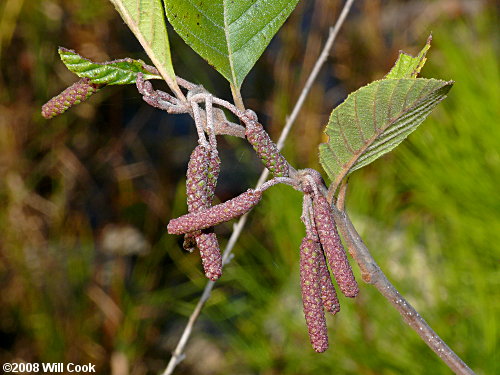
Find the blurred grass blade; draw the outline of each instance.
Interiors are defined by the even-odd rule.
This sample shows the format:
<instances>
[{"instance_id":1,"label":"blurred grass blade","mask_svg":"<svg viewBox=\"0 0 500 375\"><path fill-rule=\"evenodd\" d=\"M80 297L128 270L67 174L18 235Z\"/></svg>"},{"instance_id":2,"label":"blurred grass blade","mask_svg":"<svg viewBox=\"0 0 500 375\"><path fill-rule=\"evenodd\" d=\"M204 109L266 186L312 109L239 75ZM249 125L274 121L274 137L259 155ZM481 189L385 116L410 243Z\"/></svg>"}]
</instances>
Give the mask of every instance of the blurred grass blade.
<instances>
[{"instance_id":1,"label":"blurred grass blade","mask_svg":"<svg viewBox=\"0 0 500 375\"><path fill-rule=\"evenodd\" d=\"M408 79L385 79L374 82L350 94L344 102L332 111L325 133L330 137L328 143L320 145L320 162L332 181L332 190L337 188L344 177L356 170L372 162L397 146L422 123L436 105L445 98L454 81L445 81L433 79Z\"/></svg>"},{"instance_id":2,"label":"blurred grass blade","mask_svg":"<svg viewBox=\"0 0 500 375\"><path fill-rule=\"evenodd\" d=\"M432 39L432 35L430 35L425 46L418 55L414 57L400 50L400 54L394 66L385 77L387 79L412 78L416 78L420 72L426 61L426 53L430 48Z\"/></svg>"},{"instance_id":3,"label":"blurred grass blade","mask_svg":"<svg viewBox=\"0 0 500 375\"><path fill-rule=\"evenodd\" d=\"M107 62L99 63L91 61L79 55L75 51L60 47L58 51L61 59L68 69L82 78L89 78L91 82L98 84L116 85L131 84L135 84L137 75L139 72L143 73L145 79L162 79L160 75L152 74L144 68L144 62L140 60L135 60L129 58Z\"/></svg>"},{"instance_id":4,"label":"blurred grass blade","mask_svg":"<svg viewBox=\"0 0 500 375\"><path fill-rule=\"evenodd\" d=\"M182 99L183 95L177 84L171 58L169 42L163 11L161 0L110 0L118 11L125 22L137 38L149 57L171 89Z\"/></svg>"},{"instance_id":5,"label":"blurred grass blade","mask_svg":"<svg viewBox=\"0 0 500 375\"><path fill-rule=\"evenodd\" d=\"M280 0L234 1L220 0L197 2L186 0L164 0L165 8L168 19L178 33L197 53L205 59L235 87L239 89L244 79L278 30L296 6L299 0Z\"/></svg>"}]
</instances>

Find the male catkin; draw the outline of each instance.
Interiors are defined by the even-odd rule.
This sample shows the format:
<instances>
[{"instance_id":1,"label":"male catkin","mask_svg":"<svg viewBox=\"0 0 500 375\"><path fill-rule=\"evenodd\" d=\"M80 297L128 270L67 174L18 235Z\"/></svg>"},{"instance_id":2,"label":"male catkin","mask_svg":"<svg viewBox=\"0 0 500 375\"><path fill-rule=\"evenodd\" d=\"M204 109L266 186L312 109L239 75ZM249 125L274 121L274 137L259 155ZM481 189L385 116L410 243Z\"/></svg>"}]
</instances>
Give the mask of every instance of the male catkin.
<instances>
[{"instance_id":1,"label":"male catkin","mask_svg":"<svg viewBox=\"0 0 500 375\"><path fill-rule=\"evenodd\" d=\"M300 248L300 272L301 288L303 304L303 309L311 343L316 352L323 352L328 349L328 338L327 329L321 294L319 273L318 272L318 253L315 248L318 244L306 237L302 241Z\"/></svg>"},{"instance_id":2,"label":"male catkin","mask_svg":"<svg viewBox=\"0 0 500 375\"><path fill-rule=\"evenodd\" d=\"M169 234L182 234L208 228L241 216L253 208L262 198L262 192L250 189L230 200L210 208L193 213L187 214L175 219L170 220L167 229Z\"/></svg>"},{"instance_id":3,"label":"male catkin","mask_svg":"<svg viewBox=\"0 0 500 375\"><path fill-rule=\"evenodd\" d=\"M288 163L284 157L279 151L277 146L270 138L268 134L264 129L262 125L256 121L247 121L245 135L249 143L250 143L261 160L266 167L276 177L289 177L289 167Z\"/></svg>"},{"instance_id":4,"label":"male catkin","mask_svg":"<svg viewBox=\"0 0 500 375\"><path fill-rule=\"evenodd\" d=\"M337 231L329 203L322 194L318 193L313 195L313 214L317 232L322 246L331 269L339 287L343 294L348 297L354 297L358 294L359 290L343 246Z\"/></svg>"},{"instance_id":5,"label":"male catkin","mask_svg":"<svg viewBox=\"0 0 500 375\"><path fill-rule=\"evenodd\" d=\"M48 119L61 114L71 107L84 101L99 90L104 85L100 85L92 83L89 78L82 78L51 99L42 106L42 116L47 119Z\"/></svg>"}]
</instances>

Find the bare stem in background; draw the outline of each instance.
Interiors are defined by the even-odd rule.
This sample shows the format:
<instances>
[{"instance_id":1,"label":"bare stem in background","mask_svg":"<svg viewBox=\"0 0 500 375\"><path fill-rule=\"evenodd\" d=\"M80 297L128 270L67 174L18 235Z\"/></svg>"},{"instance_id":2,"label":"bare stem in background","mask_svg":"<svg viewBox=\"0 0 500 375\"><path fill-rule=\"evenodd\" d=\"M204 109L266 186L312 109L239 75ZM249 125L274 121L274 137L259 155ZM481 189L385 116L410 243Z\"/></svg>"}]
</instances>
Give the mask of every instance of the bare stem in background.
<instances>
[{"instance_id":1,"label":"bare stem in background","mask_svg":"<svg viewBox=\"0 0 500 375\"><path fill-rule=\"evenodd\" d=\"M298 115L308 94L322 67L326 61L330 53L337 35L349 12L354 1L355 0L347 0L334 26L329 29L329 36L323 48L321 53L312 70L296 103L293 110L284 127L277 143L278 149L281 150L294 122Z\"/></svg>"},{"instance_id":2,"label":"bare stem in background","mask_svg":"<svg viewBox=\"0 0 500 375\"><path fill-rule=\"evenodd\" d=\"M289 118L288 118L277 143L278 149L282 149L286 139L311 88L313 83L317 77L331 50L337 34L345 20L354 0L348 0L345 4L333 28L330 29L329 36L317 61L310 74ZM213 281L208 281L200 298L187 323L185 328L168 364L162 375L168 375L172 374L177 365L183 360L184 356L183 352L195 324L200 314L203 307L210 297L211 292L215 284ZM232 234L224 251L222 260L223 266L228 263L231 257L233 249L246 223L248 217L248 213L241 217L235 225ZM266 181L269 174L268 170L264 168L255 187L258 188ZM241 107L243 105L241 100ZM238 103L235 102L238 107Z\"/></svg>"}]
</instances>

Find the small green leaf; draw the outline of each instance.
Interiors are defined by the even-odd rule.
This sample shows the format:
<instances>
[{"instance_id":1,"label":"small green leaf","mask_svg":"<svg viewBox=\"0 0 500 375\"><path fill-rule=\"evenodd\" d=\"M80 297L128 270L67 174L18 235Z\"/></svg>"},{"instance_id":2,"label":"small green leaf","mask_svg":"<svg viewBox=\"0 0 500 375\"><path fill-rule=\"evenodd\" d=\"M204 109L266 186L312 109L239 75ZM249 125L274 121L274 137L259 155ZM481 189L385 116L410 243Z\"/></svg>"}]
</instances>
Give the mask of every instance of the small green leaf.
<instances>
[{"instance_id":1,"label":"small green leaf","mask_svg":"<svg viewBox=\"0 0 500 375\"><path fill-rule=\"evenodd\" d=\"M185 42L212 65L236 88L240 88L244 79L278 30L296 6L299 0L272 0L237 1L221 0L205 1L183 0L164 0L166 13L169 21Z\"/></svg>"},{"instance_id":2,"label":"small green leaf","mask_svg":"<svg viewBox=\"0 0 500 375\"><path fill-rule=\"evenodd\" d=\"M432 34L427 40L426 44L419 54L415 57L412 56L400 50L400 54L394 66L385 77L387 79L412 78L416 78L420 72L426 61L426 52L430 49L432 38Z\"/></svg>"},{"instance_id":3,"label":"small green leaf","mask_svg":"<svg viewBox=\"0 0 500 375\"><path fill-rule=\"evenodd\" d=\"M372 162L397 146L422 123L436 105L443 100L453 85L453 81L445 81L433 79L384 79L373 82L350 94L344 102L332 111L325 133L330 137L328 143L320 144L320 162L332 181L332 189L336 190L342 180L350 173Z\"/></svg>"},{"instance_id":4,"label":"small green leaf","mask_svg":"<svg viewBox=\"0 0 500 375\"><path fill-rule=\"evenodd\" d=\"M91 82L98 84L116 85L135 84L137 73L142 72L145 79L162 79L160 75L153 74L144 68L144 62L140 60L134 60L129 58L100 63L94 62L81 56L74 51L60 47L59 52L61 59L68 69L82 78L89 78Z\"/></svg>"},{"instance_id":5,"label":"small green leaf","mask_svg":"<svg viewBox=\"0 0 500 375\"><path fill-rule=\"evenodd\" d=\"M164 12L161 0L110 0L118 11L125 22L137 38L147 54L162 76L169 86L179 97L184 97L178 86L171 59L169 41L164 16Z\"/></svg>"}]
</instances>

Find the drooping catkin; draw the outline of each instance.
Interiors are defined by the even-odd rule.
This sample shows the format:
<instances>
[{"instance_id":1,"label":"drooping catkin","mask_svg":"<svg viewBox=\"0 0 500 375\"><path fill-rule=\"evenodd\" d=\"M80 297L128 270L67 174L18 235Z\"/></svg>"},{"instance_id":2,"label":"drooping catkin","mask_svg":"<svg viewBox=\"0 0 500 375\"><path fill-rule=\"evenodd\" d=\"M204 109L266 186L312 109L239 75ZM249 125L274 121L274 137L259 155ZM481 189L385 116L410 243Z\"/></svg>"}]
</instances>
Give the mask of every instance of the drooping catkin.
<instances>
[{"instance_id":1,"label":"drooping catkin","mask_svg":"<svg viewBox=\"0 0 500 375\"><path fill-rule=\"evenodd\" d=\"M180 234L187 233L211 227L238 217L244 214L250 210L259 202L262 197L262 191L250 189L234 198L218 205L200 211L187 214L175 219L170 220L167 228L169 234Z\"/></svg>"},{"instance_id":2,"label":"drooping catkin","mask_svg":"<svg viewBox=\"0 0 500 375\"><path fill-rule=\"evenodd\" d=\"M99 90L102 86L91 82L89 78L82 78L51 99L42 106L42 116L47 119L54 117L63 113L71 107L84 101Z\"/></svg>"},{"instance_id":3,"label":"drooping catkin","mask_svg":"<svg viewBox=\"0 0 500 375\"><path fill-rule=\"evenodd\" d=\"M193 151L190 158L186 175L186 188L188 209L190 213L195 213L201 210L210 208L214 193L219 171L220 160L216 150L211 150L203 145L198 145ZM216 234L209 231L197 231L185 235L183 246L187 251L193 251L195 246L198 246L205 274L210 280L215 281L222 275L222 260Z\"/></svg>"},{"instance_id":4,"label":"drooping catkin","mask_svg":"<svg viewBox=\"0 0 500 375\"><path fill-rule=\"evenodd\" d=\"M316 242L306 237L302 241L300 249L300 270L301 288L303 304L303 309L311 343L316 352L324 352L328 347L328 338L327 329L321 294L321 290L319 272L318 254Z\"/></svg>"},{"instance_id":5,"label":"drooping catkin","mask_svg":"<svg viewBox=\"0 0 500 375\"><path fill-rule=\"evenodd\" d=\"M339 287L343 294L348 297L354 297L358 294L359 290L358 286L349 263L343 246L337 231L329 203L323 195L318 193L313 195L313 214L317 232L326 257Z\"/></svg>"},{"instance_id":6,"label":"drooping catkin","mask_svg":"<svg viewBox=\"0 0 500 375\"><path fill-rule=\"evenodd\" d=\"M208 174L209 162L208 164L209 149L202 145L198 145L192 152L188 164L186 175L186 189L188 212L195 212L201 209L207 208L207 203L208 199L207 194ZM185 235L183 246L186 251L192 252L196 245L196 240L195 238L200 232L190 233Z\"/></svg>"},{"instance_id":7,"label":"drooping catkin","mask_svg":"<svg viewBox=\"0 0 500 375\"><path fill-rule=\"evenodd\" d=\"M195 236L196 243L199 248L203 266L206 277L215 282L222 274L222 259L219 246L217 239L216 234L212 232L206 233L206 231L203 231Z\"/></svg>"},{"instance_id":8,"label":"drooping catkin","mask_svg":"<svg viewBox=\"0 0 500 375\"><path fill-rule=\"evenodd\" d=\"M195 212L201 209L205 209L210 205L207 194L209 159L210 150L203 145L198 145L191 154L186 175L186 185L187 203L189 212Z\"/></svg>"},{"instance_id":9,"label":"drooping catkin","mask_svg":"<svg viewBox=\"0 0 500 375\"><path fill-rule=\"evenodd\" d=\"M287 161L278 149L276 144L271 140L268 134L264 129L262 125L256 121L248 121L246 125L245 135L248 141L252 146L263 163L275 177L289 177L289 166Z\"/></svg>"},{"instance_id":10,"label":"drooping catkin","mask_svg":"<svg viewBox=\"0 0 500 375\"><path fill-rule=\"evenodd\" d=\"M320 282L321 294L323 305L326 310L332 314L335 314L340 311L340 305L334 285L333 285L324 254L319 243L316 242L316 250L318 253L318 265Z\"/></svg>"}]
</instances>

